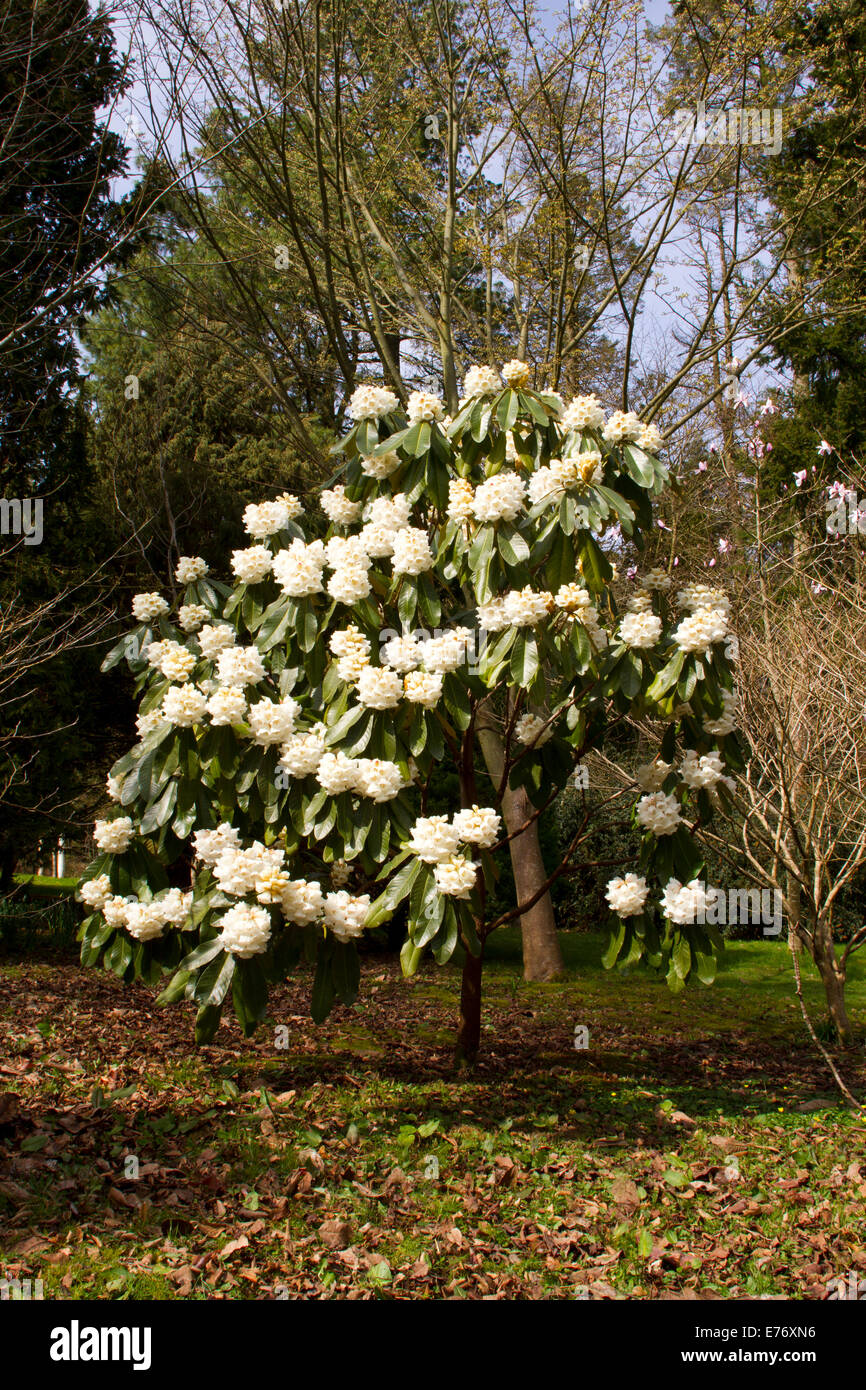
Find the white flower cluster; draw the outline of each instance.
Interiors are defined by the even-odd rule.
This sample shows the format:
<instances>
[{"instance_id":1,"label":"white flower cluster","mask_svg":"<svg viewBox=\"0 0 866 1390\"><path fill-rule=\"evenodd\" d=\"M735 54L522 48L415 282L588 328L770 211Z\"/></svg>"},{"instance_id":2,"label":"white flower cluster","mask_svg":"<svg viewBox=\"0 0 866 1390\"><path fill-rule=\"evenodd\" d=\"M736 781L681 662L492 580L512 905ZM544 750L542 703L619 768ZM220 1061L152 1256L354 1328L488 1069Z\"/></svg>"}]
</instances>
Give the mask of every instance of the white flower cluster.
<instances>
[{"instance_id":1,"label":"white flower cluster","mask_svg":"<svg viewBox=\"0 0 866 1390\"><path fill-rule=\"evenodd\" d=\"M475 519L481 522L514 521L524 504L526 493L526 484L515 472L505 472L494 475L475 489L472 509Z\"/></svg>"},{"instance_id":2,"label":"white flower cluster","mask_svg":"<svg viewBox=\"0 0 866 1390\"><path fill-rule=\"evenodd\" d=\"M496 370L489 366L476 366L468 369L464 381L464 396L467 401L487 395L498 393L502 388L501 380Z\"/></svg>"},{"instance_id":3,"label":"white flower cluster","mask_svg":"<svg viewBox=\"0 0 866 1390\"><path fill-rule=\"evenodd\" d=\"M515 724L514 733L517 740L525 746L533 746L539 748L553 737L554 731L554 725L541 716L526 712Z\"/></svg>"},{"instance_id":4,"label":"white flower cluster","mask_svg":"<svg viewBox=\"0 0 866 1390\"><path fill-rule=\"evenodd\" d=\"M265 545L255 545L242 550L234 550L232 554L231 567L237 579L241 582L249 584L256 584L265 579L273 570L274 558Z\"/></svg>"},{"instance_id":5,"label":"white flower cluster","mask_svg":"<svg viewBox=\"0 0 866 1390\"><path fill-rule=\"evenodd\" d=\"M663 436L655 424L651 423L645 423L635 438L636 445L649 454L658 455L663 443Z\"/></svg>"},{"instance_id":6,"label":"white flower cluster","mask_svg":"<svg viewBox=\"0 0 866 1390\"><path fill-rule=\"evenodd\" d=\"M188 921L194 895L175 887L162 892L152 899L143 901L133 897L126 898L106 893L98 907L108 925L115 928L124 927L135 940L146 941L162 936L167 926L182 928ZM85 890L92 885L83 885L81 891L83 900L90 902L89 897L85 897ZM96 885L100 880L93 880Z\"/></svg>"},{"instance_id":7,"label":"white flower cluster","mask_svg":"<svg viewBox=\"0 0 866 1390\"><path fill-rule=\"evenodd\" d=\"M194 633L204 625L210 616L210 611L205 605L197 604L181 605L178 611L178 624L185 633Z\"/></svg>"},{"instance_id":8,"label":"white flower cluster","mask_svg":"<svg viewBox=\"0 0 866 1390\"><path fill-rule=\"evenodd\" d=\"M324 755L326 746L324 725L318 725L307 731L296 733L281 747L279 757L278 770L295 777L302 778L315 773Z\"/></svg>"},{"instance_id":9,"label":"white flower cluster","mask_svg":"<svg viewBox=\"0 0 866 1390\"><path fill-rule=\"evenodd\" d=\"M207 711L214 727L231 726L243 722L247 717L247 706L245 690L238 686L226 686L219 688L211 694L207 701Z\"/></svg>"},{"instance_id":10,"label":"white flower cluster","mask_svg":"<svg viewBox=\"0 0 866 1390\"><path fill-rule=\"evenodd\" d=\"M736 727L736 717L739 711L739 700L734 692L723 690L722 695L724 706L722 714L718 719L708 719L704 721L704 730L709 734L715 736L724 736L733 732Z\"/></svg>"},{"instance_id":11,"label":"white flower cluster","mask_svg":"<svg viewBox=\"0 0 866 1390\"><path fill-rule=\"evenodd\" d=\"M175 571L175 576L178 583L187 584L194 582L208 574L209 567L202 557L194 556L181 556Z\"/></svg>"},{"instance_id":12,"label":"white flower cluster","mask_svg":"<svg viewBox=\"0 0 866 1390\"><path fill-rule=\"evenodd\" d=\"M369 419L376 420L395 411L399 405L398 397L389 389L366 384L356 388L348 403L347 412L350 418L357 422Z\"/></svg>"},{"instance_id":13,"label":"white flower cluster","mask_svg":"<svg viewBox=\"0 0 866 1390\"><path fill-rule=\"evenodd\" d=\"M678 925L694 924L706 911L708 898L707 885L699 879L693 879L686 885L681 884L677 879L671 878L666 885L660 903L664 916ZM716 890L710 889L710 893L715 894Z\"/></svg>"},{"instance_id":14,"label":"white flower cluster","mask_svg":"<svg viewBox=\"0 0 866 1390\"><path fill-rule=\"evenodd\" d=\"M273 535L286 528L290 519L299 514L301 509L297 499L289 495L278 499L257 504L249 504L245 509L243 516L244 526L247 532L253 539L260 540Z\"/></svg>"},{"instance_id":15,"label":"white flower cluster","mask_svg":"<svg viewBox=\"0 0 866 1390\"><path fill-rule=\"evenodd\" d=\"M455 854L461 844L471 844L483 849L490 849L500 836L501 818L494 809L474 805L455 814L451 821L444 815L422 817L416 820L407 843L408 847L424 862L430 864L442 863Z\"/></svg>"},{"instance_id":16,"label":"white flower cluster","mask_svg":"<svg viewBox=\"0 0 866 1390\"><path fill-rule=\"evenodd\" d=\"M657 791L641 797L637 807L637 819L642 826L659 837L673 833L681 822L680 804L674 795Z\"/></svg>"},{"instance_id":17,"label":"white flower cluster","mask_svg":"<svg viewBox=\"0 0 866 1390\"><path fill-rule=\"evenodd\" d=\"M330 638L329 649L338 658L336 670L341 680L352 683L357 682L364 668L368 666L371 647L369 640L353 624L345 629L334 633Z\"/></svg>"},{"instance_id":18,"label":"white flower cluster","mask_svg":"<svg viewBox=\"0 0 866 1390\"><path fill-rule=\"evenodd\" d=\"M660 791L665 780L671 771L673 764L660 760L639 766L636 772L636 780L641 790L647 793Z\"/></svg>"},{"instance_id":19,"label":"white flower cluster","mask_svg":"<svg viewBox=\"0 0 866 1390\"><path fill-rule=\"evenodd\" d=\"M644 877L628 872L624 877L617 877L608 882L606 890L606 897L611 909L623 918L642 913L649 893L649 888Z\"/></svg>"},{"instance_id":20,"label":"white flower cluster","mask_svg":"<svg viewBox=\"0 0 866 1390\"><path fill-rule=\"evenodd\" d=\"M595 485L602 481L602 455L596 451L588 451L571 457L551 459L550 464L538 468L532 475L529 482L529 498L534 507L542 503L549 505L558 500L571 489Z\"/></svg>"},{"instance_id":21,"label":"white flower cluster","mask_svg":"<svg viewBox=\"0 0 866 1390\"><path fill-rule=\"evenodd\" d=\"M150 622L169 612L169 604L156 592L140 593L133 598L132 605L132 615L141 622Z\"/></svg>"},{"instance_id":22,"label":"white flower cluster","mask_svg":"<svg viewBox=\"0 0 866 1390\"><path fill-rule=\"evenodd\" d=\"M583 431L600 429L604 424L605 418L604 411L596 395L592 394L587 396L575 396L564 412L560 422L563 429L567 431Z\"/></svg>"},{"instance_id":23,"label":"white flower cluster","mask_svg":"<svg viewBox=\"0 0 866 1390\"><path fill-rule=\"evenodd\" d=\"M466 659L467 645L473 635L470 629L458 626L446 632L419 642L412 633L392 638L382 648L382 657L385 664L394 671L404 675L422 666L426 672L441 675L458 669Z\"/></svg>"},{"instance_id":24,"label":"white flower cluster","mask_svg":"<svg viewBox=\"0 0 866 1390\"><path fill-rule=\"evenodd\" d=\"M478 605L479 627L489 632L500 631L509 626L535 626L548 617L556 606L553 595L547 591L533 591L529 585L522 590L511 590L485 604Z\"/></svg>"},{"instance_id":25,"label":"white flower cluster","mask_svg":"<svg viewBox=\"0 0 866 1390\"><path fill-rule=\"evenodd\" d=\"M323 591L322 577L325 565L325 548L322 541L316 539L308 544L296 537L288 547L279 551L273 560L273 573L284 594L291 597L306 597Z\"/></svg>"},{"instance_id":26,"label":"white flower cluster","mask_svg":"<svg viewBox=\"0 0 866 1390\"><path fill-rule=\"evenodd\" d=\"M681 775L686 784L693 789L713 788L724 776L724 764L719 754L715 753L699 756L695 750L685 750L681 767Z\"/></svg>"},{"instance_id":27,"label":"white flower cluster","mask_svg":"<svg viewBox=\"0 0 866 1390\"><path fill-rule=\"evenodd\" d=\"M694 583L685 586L678 591L676 599L677 606L689 612L693 612L699 609L708 608L721 610L728 617L730 610L730 599L724 590L699 583Z\"/></svg>"},{"instance_id":28,"label":"white flower cluster","mask_svg":"<svg viewBox=\"0 0 866 1390\"><path fill-rule=\"evenodd\" d=\"M271 920L269 912L263 907L239 902L214 922L220 929L220 941L223 948L233 955L242 959L248 959L266 951L271 937Z\"/></svg>"},{"instance_id":29,"label":"white flower cluster","mask_svg":"<svg viewBox=\"0 0 866 1390\"><path fill-rule=\"evenodd\" d=\"M377 804L392 800L409 782L398 765L386 760L348 757L342 752L323 752L314 771L319 784L330 796L350 792L370 799Z\"/></svg>"},{"instance_id":30,"label":"white flower cluster","mask_svg":"<svg viewBox=\"0 0 866 1390\"><path fill-rule=\"evenodd\" d=\"M370 906L370 895L353 896L344 890L327 893L324 899L323 910L325 924L338 941L344 942L361 936Z\"/></svg>"},{"instance_id":31,"label":"white flower cluster","mask_svg":"<svg viewBox=\"0 0 866 1390\"><path fill-rule=\"evenodd\" d=\"M361 462L362 471L364 475L381 481L386 479L392 475L400 465L401 460L395 451L388 451L381 455L362 457Z\"/></svg>"},{"instance_id":32,"label":"white flower cluster","mask_svg":"<svg viewBox=\"0 0 866 1390\"><path fill-rule=\"evenodd\" d=\"M182 644L168 639L148 644L144 653L148 664L157 669L168 679L180 683L187 681L196 663L196 656Z\"/></svg>"},{"instance_id":33,"label":"white flower cluster","mask_svg":"<svg viewBox=\"0 0 866 1390\"><path fill-rule=\"evenodd\" d=\"M216 674L219 685L241 687L258 684L266 674L262 657L257 647L253 646L242 647L230 646L222 650L217 657Z\"/></svg>"},{"instance_id":34,"label":"white flower cluster","mask_svg":"<svg viewBox=\"0 0 866 1390\"><path fill-rule=\"evenodd\" d=\"M234 645L234 631L229 625L222 623L206 625L197 634L198 643L203 656L208 660L214 661L222 650Z\"/></svg>"},{"instance_id":35,"label":"white flower cluster","mask_svg":"<svg viewBox=\"0 0 866 1390\"><path fill-rule=\"evenodd\" d=\"M462 477L449 481L449 498L447 510L448 518L459 523L474 519L474 491L470 482Z\"/></svg>"},{"instance_id":36,"label":"white flower cluster","mask_svg":"<svg viewBox=\"0 0 866 1390\"><path fill-rule=\"evenodd\" d=\"M530 372L530 368L528 364L517 359L512 359L502 367L501 375L510 388L518 389L528 383Z\"/></svg>"},{"instance_id":37,"label":"white flower cluster","mask_svg":"<svg viewBox=\"0 0 866 1390\"><path fill-rule=\"evenodd\" d=\"M142 741L151 733L160 727L165 721L165 717L160 707L157 709L145 714L139 714L136 718L136 729L139 737Z\"/></svg>"},{"instance_id":38,"label":"white flower cluster","mask_svg":"<svg viewBox=\"0 0 866 1390\"><path fill-rule=\"evenodd\" d=\"M653 567L641 581L643 588L650 591L666 592L670 591L673 582L670 576L665 570L660 567Z\"/></svg>"},{"instance_id":39,"label":"white flower cluster","mask_svg":"<svg viewBox=\"0 0 866 1390\"><path fill-rule=\"evenodd\" d=\"M288 697L279 702L262 699L249 707L248 720L255 742L262 747L285 743L294 731L294 726L300 707L296 701Z\"/></svg>"},{"instance_id":40,"label":"white flower cluster","mask_svg":"<svg viewBox=\"0 0 866 1390\"><path fill-rule=\"evenodd\" d=\"M393 573L416 576L432 568L435 560L430 548L427 533L422 528L406 527L395 533L392 562Z\"/></svg>"},{"instance_id":41,"label":"white flower cluster","mask_svg":"<svg viewBox=\"0 0 866 1390\"><path fill-rule=\"evenodd\" d=\"M407 416L410 424L426 421L433 421L442 420L444 413L444 408L441 398L431 393L421 390L417 390L410 393L407 404Z\"/></svg>"},{"instance_id":42,"label":"white flower cluster","mask_svg":"<svg viewBox=\"0 0 866 1390\"><path fill-rule=\"evenodd\" d=\"M345 494L345 486L337 485L333 489L321 491L320 502L323 510L332 524L346 526L354 523L360 519L362 508L362 503L351 501Z\"/></svg>"},{"instance_id":43,"label":"white flower cluster","mask_svg":"<svg viewBox=\"0 0 866 1390\"><path fill-rule=\"evenodd\" d=\"M673 634L673 639L684 652L701 652L708 654L710 647L715 643L724 639L728 633L728 625L725 611L720 607L698 607L679 623Z\"/></svg>"},{"instance_id":44,"label":"white flower cluster","mask_svg":"<svg viewBox=\"0 0 866 1390\"><path fill-rule=\"evenodd\" d=\"M619 638L631 649L649 649L657 643L662 631L662 619L650 612L628 613L621 621L619 629Z\"/></svg>"},{"instance_id":45,"label":"white flower cluster","mask_svg":"<svg viewBox=\"0 0 866 1390\"><path fill-rule=\"evenodd\" d=\"M608 419L601 434L605 441L611 443L619 443L625 441L636 441L645 427L635 412L616 411Z\"/></svg>"},{"instance_id":46,"label":"white flower cluster","mask_svg":"<svg viewBox=\"0 0 866 1390\"><path fill-rule=\"evenodd\" d=\"M203 720L207 711L207 699L204 693L193 685L170 686L163 699L161 709L161 717L176 727L193 727Z\"/></svg>"}]
</instances>

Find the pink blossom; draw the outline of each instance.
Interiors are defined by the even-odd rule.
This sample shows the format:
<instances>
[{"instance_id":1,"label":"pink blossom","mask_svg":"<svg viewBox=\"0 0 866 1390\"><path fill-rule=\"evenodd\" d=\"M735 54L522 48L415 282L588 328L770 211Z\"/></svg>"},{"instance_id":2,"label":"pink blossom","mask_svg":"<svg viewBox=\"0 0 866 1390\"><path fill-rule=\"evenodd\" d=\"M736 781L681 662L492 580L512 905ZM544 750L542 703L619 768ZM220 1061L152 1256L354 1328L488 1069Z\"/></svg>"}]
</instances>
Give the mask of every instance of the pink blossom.
<instances>
[{"instance_id":1,"label":"pink blossom","mask_svg":"<svg viewBox=\"0 0 866 1390\"><path fill-rule=\"evenodd\" d=\"M793 476L795 484L798 488L802 486L808 476L808 472L805 468L801 470L794 472Z\"/></svg>"},{"instance_id":2,"label":"pink blossom","mask_svg":"<svg viewBox=\"0 0 866 1390\"><path fill-rule=\"evenodd\" d=\"M763 405L761 411L761 415L771 415L778 413L778 409L770 397L768 396Z\"/></svg>"},{"instance_id":3,"label":"pink blossom","mask_svg":"<svg viewBox=\"0 0 866 1390\"><path fill-rule=\"evenodd\" d=\"M825 439L822 439L818 447L818 453L822 455L830 455L833 451L833 446L828 443Z\"/></svg>"},{"instance_id":4,"label":"pink blossom","mask_svg":"<svg viewBox=\"0 0 866 1390\"><path fill-rule=\"evenodd\" d=\"M718 549L720 553L725 554L729 553L732 548L732 543L728 538L721 537L718 541Z\"/></svg>"}]
</instances>

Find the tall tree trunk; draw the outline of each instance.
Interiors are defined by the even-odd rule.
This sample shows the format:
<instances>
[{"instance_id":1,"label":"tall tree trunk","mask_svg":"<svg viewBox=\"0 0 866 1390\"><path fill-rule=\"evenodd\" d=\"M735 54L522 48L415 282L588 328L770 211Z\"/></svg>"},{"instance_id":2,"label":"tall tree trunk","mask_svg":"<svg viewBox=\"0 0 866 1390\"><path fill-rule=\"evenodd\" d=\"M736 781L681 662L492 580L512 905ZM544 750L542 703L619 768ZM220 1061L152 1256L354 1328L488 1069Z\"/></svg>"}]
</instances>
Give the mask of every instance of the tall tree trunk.
<instances>
[{"instance_id":1,"label":"tall tree trunk","mask_svg":"<svg viewBox=\"0 0 866 1390\"><path fill-rule=\"evenodd\" d=\"M854 1045L854 1031L848 1015L845 996L846 970L837 958L834 946L831 926L824 918L816 923L814 934L815 947L814 952L815 962L823 984L829 1017L835 1028L839 1045L845 1049Z\"/></svg>"},{"instance_id":2,"label":"tall tree trunk","mask_svg":"<svg viewBox=\"0 0 866 1390\"><path fill-rule=\"evenodd\" d=\"M463 967L456 1052L458 1064L472 1066L476 1060L480 1043L483 953L483 942L478 957L473 956L467 948Z\"/></svg>"},{"instance_id":3,"label":"tall tree trunk","mask_svg":"<svg viewBox=\"0 0 866 1390\"><path fill-rule=\"evenodd\" d=\"M564 969L550 893L546 892L531 909L520 917L522 934L524 977L527 981L547 982L559 976ZM538 835L537 820L509 843L518 906L532 898L547 878ZM501 738L495 729L479 724L478 738L488 771L495 784L501 780L504 763L504 750ZM506 829L510 835L527 821L534 810L524 789L505 792L502 808Z\"/></svg>"}]
</instances>

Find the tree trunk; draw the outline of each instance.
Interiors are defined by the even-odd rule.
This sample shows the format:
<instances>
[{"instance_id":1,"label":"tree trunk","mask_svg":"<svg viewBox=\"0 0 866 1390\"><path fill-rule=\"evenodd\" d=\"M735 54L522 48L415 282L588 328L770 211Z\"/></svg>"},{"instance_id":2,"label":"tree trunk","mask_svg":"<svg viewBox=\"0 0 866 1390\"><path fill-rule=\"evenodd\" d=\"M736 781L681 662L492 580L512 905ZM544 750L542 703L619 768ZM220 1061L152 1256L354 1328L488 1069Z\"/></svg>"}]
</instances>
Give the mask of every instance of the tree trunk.
<instances>
[{"instance_id":1,"label":"tree trunk","mask_svg":"<svg viewBox=\"0 0 866 1390\"><path fill-rule=\"evenodd\" d=\"M557 933L552 901L548 890L520 920L522 933L524 978L528 981L547 982L562 974L564 966ZM517 904L530 900L546 880L547 874L541 851L537 820L509 843L515 885ZM479 724L478 738L488 770L495 784L501 780L504 763L504 750L498 731ZM525 789L505 792L502 808L506 829L510 835L527 821L534 811Z\"/></svg>"},{"instance_id":2,"label":"tree trunk","mask_svg":"<svg viewBox=\"0 0 866 1390\"><path fill-rule=\"evenodd\" d=\"M845 996L846 970L837 958L834 946L831 925L825 920L821 920L816 925L814 938L815 942L814 959L823 984L829 1017L835 1028L839 1045L845 1049L854 1045L854 1031L848 1016Z\"/></svg>"},{"instance_id":3,"label":"tree trunk","mask_svg":"<svg viewBox=\"0 0 866 1390\"><path fill-rule=\"evenodd\" d=\"M483 950L483 946L477 957L466 951L462 975L459 1019L456 1050L458 1065L471 1066L476 1062L480 1044Z\"/></svg>"}]
</instances>

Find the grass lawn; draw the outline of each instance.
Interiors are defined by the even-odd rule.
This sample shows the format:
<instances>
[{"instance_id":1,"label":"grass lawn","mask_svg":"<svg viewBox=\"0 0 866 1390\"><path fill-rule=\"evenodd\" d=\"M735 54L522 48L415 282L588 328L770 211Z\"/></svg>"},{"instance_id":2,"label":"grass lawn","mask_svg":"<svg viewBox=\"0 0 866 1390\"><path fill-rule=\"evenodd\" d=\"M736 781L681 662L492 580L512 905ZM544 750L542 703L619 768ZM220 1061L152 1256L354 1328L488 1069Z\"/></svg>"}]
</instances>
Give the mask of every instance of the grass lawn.
<instances>
[{"instance_id":1,"label":"grass lawn","mask_svg":"<svg viewBox=\"0 0 866 1390\"><path fill-rule=\"evenodd\" d=\"M361 998L317 1029L306 1016L311 977L302 973L274 996L273 1023L247 1042L231 1020L209 1048L193 1049L191 1009L156 1009L153 994L58 956L0 958L0 1276L42 1278L46 1298L425 1298L714 1298L776 1296L824 1299L830 1278L866 1272L866 1115L840 1106L824 1066L812 1053L794 998L788 952L783 942L732 942L713 988L692 985L678 998L645 972L607 973L600 968L601 936L564 935L567 979L548 986L523 984L516 931L494 941L487 970L483 1056L473 1074L454 1074L451 1057L459 972L430 965L408 983L390 957L365 956ZM850 1015L866 1035L866 968L860 964L850 987ZM850 1088L866 1098L866 1057L862 1049L840 1062ZM820 986L810 975L805 992L816 1023L822 1016ZM588 1029L588 1048L575 1049L575 1028Z\"/></svg>"}]
</instances>

